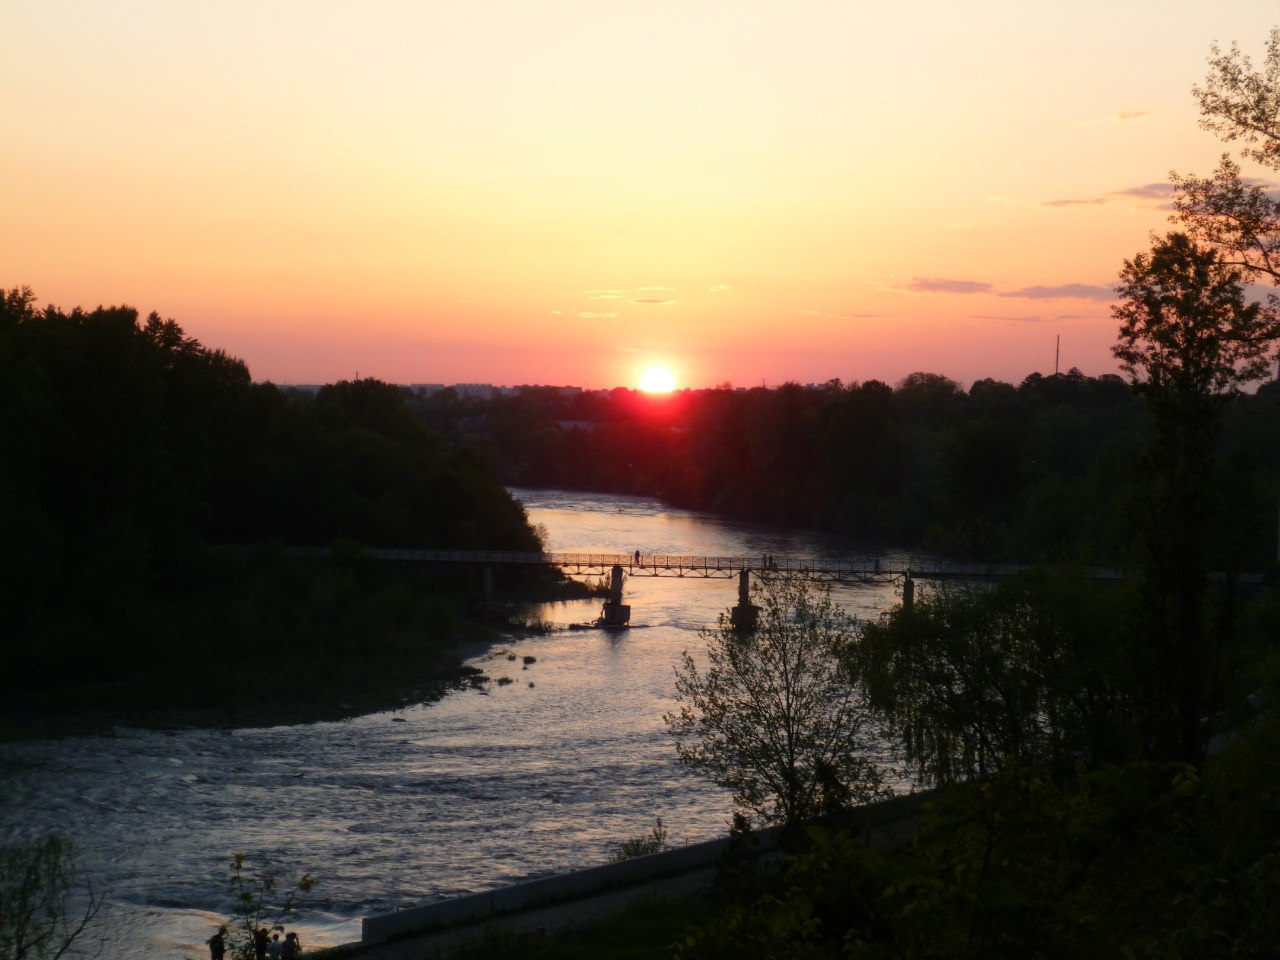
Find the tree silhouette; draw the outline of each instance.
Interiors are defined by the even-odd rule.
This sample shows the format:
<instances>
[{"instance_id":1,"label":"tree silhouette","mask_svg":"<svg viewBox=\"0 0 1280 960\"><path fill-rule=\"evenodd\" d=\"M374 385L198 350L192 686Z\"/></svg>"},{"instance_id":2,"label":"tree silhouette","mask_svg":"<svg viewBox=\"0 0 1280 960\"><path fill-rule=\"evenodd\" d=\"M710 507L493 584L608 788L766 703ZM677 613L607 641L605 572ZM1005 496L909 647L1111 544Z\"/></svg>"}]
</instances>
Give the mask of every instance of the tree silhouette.
<instances>
[{"instance_id":1,"label":"tree silhouette","mask_svg":"<svg viewBox=\"0 0 1280 960\"><path fill-rule=\"evenodd\" d=\"M1225 263L1214 250L1197 244L1185 234L1173 233L1154 243L1151 252L1125 262L1113 315L1122 323L1113 353L1156 416L1156 436L1150 452L1151 479L1146 533L1148 560L1148 628L1165 701L1173 708L1160 733L1163 753L1194 762L1202 756L1202 735L1199 722L1209 661L1203 620L1208 579L1207 546L1214 509L1214 455L1224 403L1244 384L1259 379L1268 370L1268 351L1280 335L1280 320L1275 311L1245 299L1241 267Z\"/></svg>"}]
</instances>

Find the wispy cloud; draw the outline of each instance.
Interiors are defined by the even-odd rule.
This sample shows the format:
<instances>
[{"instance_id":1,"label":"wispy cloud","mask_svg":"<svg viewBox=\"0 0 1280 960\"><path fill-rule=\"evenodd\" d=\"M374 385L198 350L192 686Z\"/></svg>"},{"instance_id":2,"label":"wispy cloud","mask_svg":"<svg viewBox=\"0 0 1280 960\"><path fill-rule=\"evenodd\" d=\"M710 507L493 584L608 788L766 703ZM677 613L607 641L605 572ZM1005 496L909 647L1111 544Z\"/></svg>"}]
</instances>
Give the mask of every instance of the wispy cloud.
<instances>
[{"instance_id":1,"label":"wispy cloud","mask_svg":"<svg viewBox=\"0 0 1280 960\"><path fill-rule=\"evenodd\" d=\"M710 293L721 293L726 292L731 288L726 284L715 284L708 288Z\"/></svg>"},{"instance_id":2,"label":"wispy cloud","mask_svg":"<svg viewBox=\"0 0 1280 960\"><path fill-rule=\"evenodd\" d=\"M1157 182L1139 185L1111 191L1109 196L1114 197L1157 201L1163 204L1171 203L1174 191L1173 184ZM1051 200L1042 202L1041 206L1052 207L1095 206L1111 203L1105 196L1094 198L1068 198Z\"/></svg>"},{"instance_id":3,"label":"wispy cloud","mask_svg":"<svg viewBox=\"0 0 1280 960\"><path fill-rule=\"evenodd\" d=\"M1015 290L1000 292L998 296L1031 299L1044 299L1077 298L1109 301L1115 299L1114 290L1110 287L1077 283L1069 283L1055 286L1034 285Z\"/></svg>"},{"instance_id":4,"label":"wispy cloud","mask_svg":"<svg viewBox=\"0 0 1280 960\"><path fill-rule=\"evenodd\" d=\"M917 277L912 279L905 285L908 290L921 293L931 293L940 292L966 294L991 292L993 285L988 282L940 278L925 278Z\"/></svg>"},{"instance_id":5,"label":"wispy cloud","mask_svg":"<svg viewBox=\"0 0 1280 960\"><path fill-rule=\"evenodd\" d=\"M1167 182L1159 182L1135 186L1112 192L1116 195L1132 197L1143 199L1160 200L1167 201L1172 199L1174 188L1172 184Z\"/></svg>"},{"instance_id":6,"label":"wispy cloud","mask_svg":"<svg viewBox=\"0 0 1280 960\"><path fill-rule=\"evenodd\" d=\"M1102 301L1111 301L1115 299L1113 288L1109 286L1081 283L1069 283L1054 285L1033 285L1010 290L998 290L994 284L988 281L916 277L907 282L902 288L916 293L971 294L991 294L1006 298L1016 298L1032 300L1079 299ZM858 314L841 314L845 316L870 316ZM985 317L981 319L1002 319L991 317Z\"/></svg>"},{"instance_id":7,"label":"wispy cloud","mask_svg":"<svg viewBox=\"0 0 1280 960\"><path fill-rule=\"evenodd\" d=\"M1111 113L1097 115L1076 121L1076 126L1090 126L1131 122L1152 115L1152 110L1130 110L1118 109Z\"/></svg>"},{"instance_id":8,"label":"wispy cloud","mask_svg":"<svg viewBox=\"0 0 1280 960\"><path fill-rule=\"evenodd\" d=\"M1007 322L1014 323L1029 323L1036 324L1044 322L1044 318L1037 315L1025 316L989 315L971 315L970 319L985 321Z\"/></svg>"},{"instance_id":9,"label":"wispy cloud","mask_svg":"<svg viewBox=\"0 0 1280 960\"><path fill-rule=\"evenodd\" d=\"M585 311L577 313L577 317L585 319L609 319L616 318L620 315L615 312L604 312Z\"/></svg>"},{"instance_id":10,"label":"wispy cloud","mask_svg":"<svg viewBox=\"0 0 1280 960\"><path fill-rule=\"evenodd\" d=\"M1083 206L1104 205L1107 201L1102 198L1096 198L1092 199L1062 199L1042 202L1042 206L1053 207L1060 207Z\"/></svg>"},{"instance_id":11,"label":"wispy cloud","mask_svg":"<svg viewBox=\"0 0 1280 960\"><path fill-rule=\"evenodd\" d=\"M841 320L846 319L901 319L895 315L880 313L867 313L851 311L845 311L833 312L810 309L800 310L801 315L814 316L829 319Z\"/></svg>"},{"instance_id":12,"label":"wispy cloud","mask_svg":"<svg viewBox=\"0 0 1280 960\"><path fill-rule=\"evenodd\" d=\"M662 305L676 303L673 299L666 297L647 296L643 294L664 293L675 293L675 288L664 286L642 286L632 290L613 288L599 288L580 291L585 296L590 300L599 301L628 300L632 303L639 304L655 304ZM599 316L614 316L614 314L599 314Z\"/></svg>"},{"instance_id":13,"label":"wispy cloud","mask_svg":"<svg viewBox=\"0 0 1280 960\"><path fill-rule=\"evenodd\" d=\"M1280 201L1280 188L1271 181L1267 179L1254 177L1241 177L1242 182L1248 186L1262 188L1273 201Z\"/></svg>"}]
</instances>

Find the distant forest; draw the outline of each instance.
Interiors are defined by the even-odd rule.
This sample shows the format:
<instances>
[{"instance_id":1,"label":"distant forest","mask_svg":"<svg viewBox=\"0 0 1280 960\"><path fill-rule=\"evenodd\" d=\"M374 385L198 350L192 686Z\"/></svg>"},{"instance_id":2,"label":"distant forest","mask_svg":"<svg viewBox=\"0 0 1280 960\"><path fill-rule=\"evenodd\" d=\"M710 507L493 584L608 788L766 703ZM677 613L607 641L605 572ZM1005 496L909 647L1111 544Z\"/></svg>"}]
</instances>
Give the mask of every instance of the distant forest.
<instances>
[{"instance_id":1,"label":"distant forest","mask_svg":"<svg viewBox=\"0 0 1280 960\"><path fill-rule=\"evenodd\" d=\"M448 389L410 399L425 421L461 448L482 451L507 484L654 495L673 505L759 521L800 525L968 558L1114 562L1129 556L1147 481L1145 454L1154 428L1148 408L1119 375L1088 376L1073 368L1062 375L1030 374L1017 385L983 378L966 390L942 374L914 373L894 386L875 380L808 387L685 390L662 396L618 388L606 394L537 388L488 400L460 397ZM1280 435L1280 386L1269 382L1254 395L1238 397L1228 408L1216 507L1222 511L1215 550L1218 564L1259 565L1275 558Z\"/></svg>"},{"instance_id":2,"label":"distant forest","mask_svg":"<svg viewBox=\"0 0 1280 960\"><path fill-rule=\"evenodd\" d=\"M122 307L69 311L37 307L31 290L13 289L0 295L0 602L7 639L1 691L8 710L46 710L126 703L179 709L227 703L246 705L315 699L317 692L390 668L436 661L464 627L453 595L464 591L440 572L431 580L361 560L357 545L535 550L540 545L521 508L477 456L450 448L405 405L401 390L375 380L337 383L312 394L252 383L246 364L187 336L176 322ZM281 545L328 545L349 543L347 563L309 564L282 556ZM356 697L349 683L334 696Z\"/></svg>"}]
</instances>

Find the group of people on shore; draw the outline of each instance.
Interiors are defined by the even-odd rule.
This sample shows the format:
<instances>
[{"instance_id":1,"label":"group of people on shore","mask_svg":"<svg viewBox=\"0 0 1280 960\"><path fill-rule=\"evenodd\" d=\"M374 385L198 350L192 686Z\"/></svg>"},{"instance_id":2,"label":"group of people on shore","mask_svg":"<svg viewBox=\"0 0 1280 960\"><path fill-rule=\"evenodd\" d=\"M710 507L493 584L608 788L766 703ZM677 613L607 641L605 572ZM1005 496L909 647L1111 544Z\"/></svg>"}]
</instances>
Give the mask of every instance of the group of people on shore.
<instances>
[{"instance_id":1,"label":"group of people on shore","mask_svg":"<svg viewBox=\"0 0 1280 960\"><path fill-rule=\"evenodd\" d=\"M254 933L253 942L255 960L296 960L302 956L302 947L297 933L292 931L285 933L283 941L279 933L271 933L265 928L260 928ZM224 960L226 952L226 942L227 928L223 925L208 942L210 950L211 960Z\"/></svg>"}]
</instances>

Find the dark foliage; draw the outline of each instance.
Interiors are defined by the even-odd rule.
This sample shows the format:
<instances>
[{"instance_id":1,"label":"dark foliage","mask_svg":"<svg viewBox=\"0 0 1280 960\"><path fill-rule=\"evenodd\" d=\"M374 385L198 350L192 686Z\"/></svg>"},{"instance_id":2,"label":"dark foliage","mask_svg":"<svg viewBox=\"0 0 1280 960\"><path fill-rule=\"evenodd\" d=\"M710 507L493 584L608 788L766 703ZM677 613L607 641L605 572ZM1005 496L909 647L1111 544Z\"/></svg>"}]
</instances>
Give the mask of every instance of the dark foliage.
<instances>
[{"instance_id":1,"label":"dark foliage","mask_svg":"<svg viewBox=\"0 0 1280 960\"><path fill-rule=\"evenodd\" d=\"M428 649L439 662L442 642L457 633L459 617L441 593L465 593L468 584L393 572L350 555L348 563L309 565L279 552L247 550L256 544L401 546L529 550L539 547L522 509L475 456L453 452L407 408L401 390L375 380L337 383L311 395L251 382L246 365L185 335L176 322L122 307L81 310L38 309L31 291L17 288L0 295L0 604L6 619L5 701L8 711L128 702L173 707L251 701L272 672L285 700L312 697L326 675L357 679L400 655L421 664ZM437 638L423 643L424 624Z\"/></svg>"},{"instance_id":2,"label":"dark foliage","mask_svg":"<svg viewBox=\"0 0 1280 960\"><path fill-rule=\"evenodd\" d=\"M689 933L676 951L683 960L748 957L857 958L929 958L1272 957L1279 927L1268 901L1280 888L1275 834L1275 791L1241 800L1238 791L1202 783L1190 766L1137 764L1098 768L1065 787L1037 771L1012 767L993 778L948 790L927 806L911 844L889 851L867 847L847 831L812 830L813 849L795 860L782 890L745 908L730 908L717 920Z\"/></svg>"},{"instance_id":3,"label":"dark foliage","mask_svg":"<svg viewBox=\"0 0 1280 960\"><path fill-rule=\"evenodd\" d=\"M865 626L860 641L847 649L851 670L860 680L872 710L884 717L919 782L937 784L985 776L1011 763L1041 766L1063 777L1079 760L1120 762L1138 756L1151 730L1149 665L1124 638L1133 621L1131 589L1061 576L1045 576L1037 571L989 588L939 590L918 599L910 611L898 609Z\"/></svg>"},{"instance_id":4,"label":"dark foliage","mask_svg":"<svg viewBox=\"0 0 1280 960\"><path fill-rule=\"evenodd\" d=\"M1211 655L1224 638L1212 638L1205 627L1212 557L1211 532L1219 529L1220 475L1226 461L1219 442L1226 411L1242 386L1265 377L1280 330L1280 314L1248 299L1240 269L1223 262L1216 251L1173 232L1124 265L1113 315L1122 323L1113 353L1153 412L1156 430L1138 474L1146 492L1142 519L1147 635L1144 639L1161 680L1160 700L1166 703L1169 716L1159 733L1163 755L1196 762L1204 750L1201 723L1206 673L1212 668Z\"/></svg>"}]
</instances>

